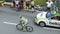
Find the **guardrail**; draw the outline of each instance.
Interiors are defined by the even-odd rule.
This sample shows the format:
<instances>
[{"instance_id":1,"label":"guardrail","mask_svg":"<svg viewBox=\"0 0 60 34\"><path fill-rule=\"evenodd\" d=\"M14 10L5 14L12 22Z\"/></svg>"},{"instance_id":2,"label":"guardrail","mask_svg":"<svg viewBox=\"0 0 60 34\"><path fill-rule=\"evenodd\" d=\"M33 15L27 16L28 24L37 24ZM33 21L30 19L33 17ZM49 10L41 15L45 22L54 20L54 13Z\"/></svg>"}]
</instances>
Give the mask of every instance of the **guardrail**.
<instances>
[{"instance_id":1,"label":"guardrail","mask_svg":"<svg viewBox=\"0 0 60 34\"><path fill-rule=\"evenodd\" d=\"M4 5L9 6L13 8L14 6L13 2L4 2Z\"/></svg>"},{"instance_id":2,"label":"guardrail","mask_svg":"<svg viewBox=\"0 0 60 34\"><path fill-rule=\"evenodd\" d=\"M6 2L0 1L0 6L3 6L1 7L7 6L14 7L14 6L13 2Z\"/></svg>"}]
</instances>

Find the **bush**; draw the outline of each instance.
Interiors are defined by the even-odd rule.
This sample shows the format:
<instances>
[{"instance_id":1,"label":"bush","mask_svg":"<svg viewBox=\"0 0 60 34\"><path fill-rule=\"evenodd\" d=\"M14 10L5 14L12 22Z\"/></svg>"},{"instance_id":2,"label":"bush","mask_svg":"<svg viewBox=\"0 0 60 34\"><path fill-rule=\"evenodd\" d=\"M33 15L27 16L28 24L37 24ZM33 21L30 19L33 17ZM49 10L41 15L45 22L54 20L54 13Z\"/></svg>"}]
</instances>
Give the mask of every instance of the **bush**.
<instances>
[{"instance_id":1,"label":"bush","mask_svg":"<svg viewBox=\"0 0 60 34\"><path fill-rule=\"evenodd\" d=\"M0 0L1 1L3 0Z\"/></svg>"},{"instance_id":2,"label":"bush","mask_svg":"<svg viewBox=\"0 0 60 34\"><path fill-rule=\"evenodd\" d=\"M42 6L46 5L45 2L49 0L33 0L35 1L35 5L38 5ZM56 0L51 0L54 1Z\"/></svg>"},{"instance_id":3,"label":"bush","mask_svg":"<svg viewBox=\"0 0 60 34\"><path fill-rule=\"evenodd\" d=\"M4 0L7 2L11 2L13 0Z\"/></svg>"},{"instance_id":4,"label":"bush","mask_svg":"<svg viewBox=\"0 0 60 34\"><path fill-rule=\"evenodd\" d=\"M44 6L46 1L47 0L34 0L36 6L37 5Z\"/></svg>"},{"instance_id":5,"label":"bush","mask_svg":"<svg viewBox=\"0 0 60 34\"><path fill-rule=\"evenodd\" d=\"M7 2L12 2L12 0L4 0ZM21 0L17 0L19 1Z\"/></svg>"}]
</instances>

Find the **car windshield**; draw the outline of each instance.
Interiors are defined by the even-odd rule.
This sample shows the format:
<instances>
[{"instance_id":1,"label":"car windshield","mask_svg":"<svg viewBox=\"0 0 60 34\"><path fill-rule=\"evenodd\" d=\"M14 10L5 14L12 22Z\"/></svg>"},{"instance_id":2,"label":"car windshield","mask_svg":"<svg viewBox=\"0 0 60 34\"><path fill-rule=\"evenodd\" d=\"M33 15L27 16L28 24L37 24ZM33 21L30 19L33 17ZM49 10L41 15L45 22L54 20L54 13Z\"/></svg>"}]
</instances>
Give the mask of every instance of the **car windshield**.
<instances>
[{"instance_id":1,"label":"car windshield","mask_svg":"<svg viewBox=\"0 0 60 34\"><path fill-rule=\"evenodd\" d=\"M60 20L60 16L55 16L57 17L51 17L51 19Z\"/></svg>"},{"instance_id":2,"label":"car windshield","mask_svg":"<svg viewBox=\"0 0 60 34\"><path fill-rule=\"evenodd\" d=\"M49 18L53 16L54 15L50 12L49 11L46 15L46 18Z\"/></svg>"}]
</instances>

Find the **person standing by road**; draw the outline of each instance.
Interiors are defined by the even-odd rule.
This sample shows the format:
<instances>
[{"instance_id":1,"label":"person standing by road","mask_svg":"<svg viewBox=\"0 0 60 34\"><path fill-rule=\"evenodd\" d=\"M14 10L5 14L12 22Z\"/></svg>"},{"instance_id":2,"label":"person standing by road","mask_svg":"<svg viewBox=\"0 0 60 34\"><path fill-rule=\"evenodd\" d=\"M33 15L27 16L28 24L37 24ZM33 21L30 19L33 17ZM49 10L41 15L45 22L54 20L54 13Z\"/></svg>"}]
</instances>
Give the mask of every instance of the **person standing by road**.
<instances>
[{"instance_id":1,"label":"person standing by road","mask_svg":"<svg viewBox=\"0 0 60 34\"><path fill-rule=\"evenodd\" d=\"M53 4L52 0L48 0L46 3L47 7L47 10L51 8Z\"/></svg>"},{"instance_id":2,"label":"person standing by road","mask_svg":"<svg viewBox=\"0 0 60 34\"><path fill-rule=\"evenodd\" d=\"M34 9L34 0L31 0L31 8L32 14L35 10Z\"/></svg>"},{"instance_id":3,"label":"person standing by road","mask_svg":"<svg viewBox=\"0 0 60 34\"><path fill-rule=\"evenodd\" d=\"M15 1L13 0L13 4L15 8Z\"/></svg>"},{"instance_id":4,"label":"person standing by road","mask_svg":"<svg viewBox=\"0 0 60 34\"><path fill-rule=\"evenodd\" d=\"M15 6L18 7L18 2L20 1L16 0L15 1Z\"/></svg>"},{"instance_id":5,"label":"person standing by road","mask_svg":"<svg viewBox=\"0 0 60 34\"><path fill-rule=\"evenodd\" d=\"M22 2L20 0L18 3L18 10L19 12L22 8Z\"/></svg>"},{"instance_id":6,"label":"person standing by road","mask_svg":"<svg viewBox=\"0 0 60 34\"><path fill-rule=\"evenodd\" d=\"M31 0L31 8L34 8L34 0Z\"/></svg>"},{"instance_id":7,"label":"person standing by road","mask_svg":"<svg viewBox=\"0 0 60 34\"><path fill-rule=\"evenodd\" d=\"M23 8L23 0L21 0L22 6L22 10Z\"/></svg>"}]
</instances>

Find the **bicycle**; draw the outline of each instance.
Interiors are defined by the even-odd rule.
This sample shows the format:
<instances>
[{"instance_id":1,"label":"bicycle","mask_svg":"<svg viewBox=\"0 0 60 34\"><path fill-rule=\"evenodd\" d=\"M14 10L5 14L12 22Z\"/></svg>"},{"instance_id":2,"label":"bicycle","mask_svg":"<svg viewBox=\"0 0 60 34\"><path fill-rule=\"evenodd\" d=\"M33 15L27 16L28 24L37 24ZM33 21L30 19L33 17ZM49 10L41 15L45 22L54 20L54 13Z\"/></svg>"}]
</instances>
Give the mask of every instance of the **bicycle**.
<instances>
[{"instance_id":1,"label":"bicycle","mask_svg":"<svg viewBox=\"0 0 60 34\"><path fill-rule=\"evenodd\" d=\"M26 31L31 32L33 31L33 27L31 26L26 26ZM23 29L20 23L16 25L17 30L18 30L22 31Z\"/></svg>"}]
</instances>

